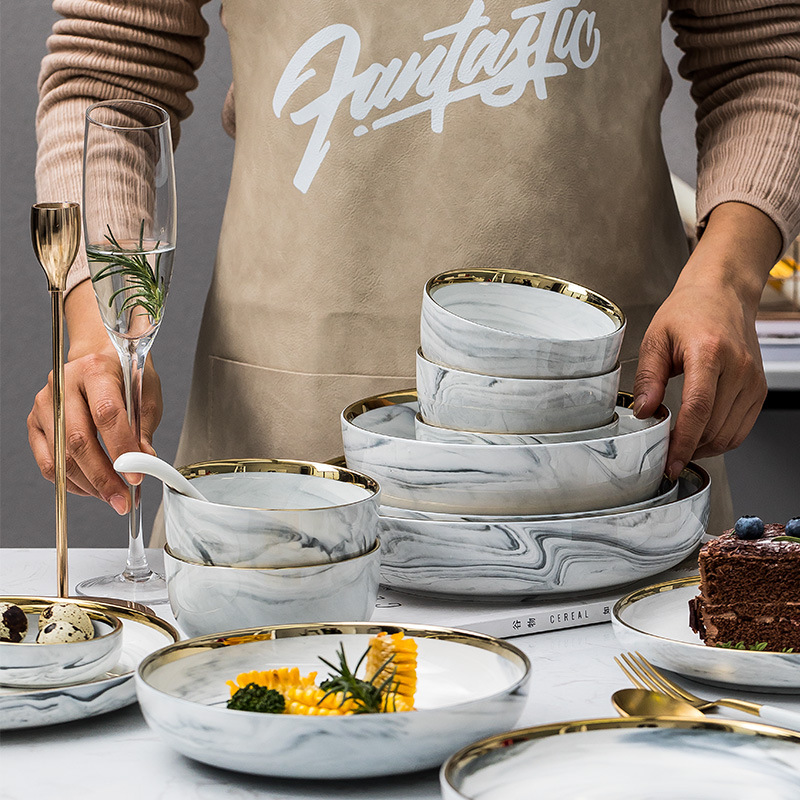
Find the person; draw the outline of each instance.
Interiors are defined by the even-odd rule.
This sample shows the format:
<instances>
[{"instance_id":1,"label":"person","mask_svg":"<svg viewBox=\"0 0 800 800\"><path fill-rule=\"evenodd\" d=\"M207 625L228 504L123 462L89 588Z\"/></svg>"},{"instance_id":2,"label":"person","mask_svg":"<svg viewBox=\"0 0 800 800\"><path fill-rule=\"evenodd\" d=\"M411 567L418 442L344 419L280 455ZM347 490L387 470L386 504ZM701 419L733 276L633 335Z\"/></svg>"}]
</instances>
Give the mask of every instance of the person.
<instances>
[{"instance_id":1,"label":"person","mask_svg":"<svg viewBox=\"0 0 800 800\"><path fill-rule=\"evenodd\" d=\"M753 426L767 392L753 320L768 271L800 229L800 6L759 0L552 0L527 4L514 0L370 3L225 0L224 21L230 40L235 89L225 101L224 124L236 137L235 158L215 269L199 335L192 387L176 462L183 464L215 457L286 456L324 460L341 451L337 413L355 399L412 385L421 289L428 277L447 268L505 265L559 276L592 288L620 304L628 317L621 386L634 389L636 415L648 418L667 394L682 400L670 441L668 471L674 477L690 459L717 456L739 445ZM150 99L169 110L177 139L207 32L199 0L139 0L129 3L54 0L64 19L56 23L40 78L38 196L80 200L81 120L89 102L120 97ZM102 498L122 514L127 511L128 489L110 465L119 452L150 446L161 412L158 376L150 363L145 373L142 444L135 442L125 419L119 364L99 319L85 263L73 268L66 310L71 343L67 368L70 491ZM660 25L669 9L697 107L699 243L690 256L673 198L660 139L659 114L670 85L660 46ZM37 396L28 423L31 448L44 476L53 479L49 383ZM730 499L721 494L712 533L730 521Z\"/></svg>"}]
</instances>

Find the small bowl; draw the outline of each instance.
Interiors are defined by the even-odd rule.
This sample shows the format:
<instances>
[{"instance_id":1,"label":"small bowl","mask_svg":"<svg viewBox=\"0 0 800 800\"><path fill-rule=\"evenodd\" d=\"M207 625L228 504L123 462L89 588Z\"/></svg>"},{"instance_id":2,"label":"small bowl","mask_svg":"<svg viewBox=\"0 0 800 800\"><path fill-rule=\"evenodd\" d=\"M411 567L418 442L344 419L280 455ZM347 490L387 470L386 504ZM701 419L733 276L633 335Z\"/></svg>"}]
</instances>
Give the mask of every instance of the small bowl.
<instances>
[{"instance_id":1,"label":"small bowl","mask_svg":"<svg viewBox=\"0 0 800 800\"><path fill-rule=\"evenodd\" d=\"M527 434L563 432L593 428L608 423L614 414L621 369L619 365L609 372L589 377L547 379L527 378L508 378L479 374L440 365L428 360L420 349L417 353L416 384L421 416L426 423L448 429L490 433L510 433Z\"/></svg>"},{"instance_id":2,"label":"small bowl","mask_svg":"<svg viewBox=\"0 0 800 800\"><path fill-rule=\"evenodd\" d=\"M370 619L377 598L380 568L380 543L375 539L369 552L351 558L325 564L293 567L267 568L217 566L196 563L175 557L168 544L165 548L165 568L170 606L179 625L190 637L245 627L305 622L363 620Z\"/></svg>"},{"instance_id":3,"label":"small bowl","mask_svg":"<svg viewBox=\"0 0 800 800\"><path fill-rule=\"evenodd\" d=\"M501 446L542 444L575 441L588 441L615 435L618 431L619 419L618 413L614 413L611 422L591 429L557 433L521 434L486 433L448 429L427 424L418 412L415 418L415 434L417 439L422 441L471 444L475 445L490 444Z\"/></svg>"},{"instance_id":4,"label":"small bowl","mask_svg":"<svg viewBox=\"0 0 800 800\"><path fill-rule=\"evenodd\" d=\"M702 468L692 463L681 473L679 499L664 505L613 514L545 519L471 521L381 516L381 538L383 546L382 583L393 588L426 595L503 598L594 591L621 585L655 575L683 561L700 543L708 523L710 478Z\"/></svg>"},{"instance_id":5,"label":"small bowl","mask_svg":"<svg viewBox=\"0 0 800 800\"><path fill-rule=\"evenodd\" d=\"M377 533L377 511L381 489L373 479L344 468L314 462L266 459L239 459L204 462L181 468L181 473L192 481L210 502L187 497L166 486L163 491L166 538L172 554L180 559L220 566L255 567L277 567L325 564L366 553L374 544Z\"/></svg>"},{"instance_id":6,"label":"small bowl","mask_svg":"<svg viewBox=\"0 0 800 800\"><path fill-rule=\"evenodd\" d=\"M438 766L455 750L480 737L514 726L525 706L531 670L529 659L514 645L485 635L445 628L387 624L376 622L285 626L237 631L229 634L184 641L148 656L140 665L136 679L137 696L148 726L167 744L188 757L215 766L252 774L305 779L352 779L417 771ZM327 674L319 656L335 663L337 648L342 645L352 666L368 646L368 639L381 631L402 632L416 640L418 647L416 710L401 713L342 716L308 716L257 713L227 709L225 704L230 695L226 682L243 672L297 665L303 674L317 669L322 677ZM375 796L378 790L365 787L365 795Z\"/></svg>"},{"instance_id":7,"label":"small bowl","mask_svg":"<svg viewBox=\"0 0 800 800\"><path fill-rule=\"evenodd\" d=\"M521 378L561 378L598 375L612 371L617 363L626 324L624 314L614 303L584 287L556 278L520 270L487 268L444 272L431 278L426 284L422 306L420 340L426 358L439 364L486 375Z\"/></svg>"},{"instance_id":8,"label":"small bowl","mask_svg":"<svg viewBox=\"0 0 800 800\"><path fill-rule=\"evenodd\" d=\"M372 475L381 485L385 505L447 513L509 516L570 513L622 506L651 498L656 492L663 476L669 440L669 411L662 405L651 420L636 420L628 410L633 402L632 395L618 394L619 434L590 441L503 446L416 441L414 419L419 410L414 389L380 395L353 403L344 410L341 417L345 456L349 467Z\"/></svg>"},{"instance_id":9,"label":"small bowl","mask_svg":"<svg viewBox=\"0 0 800 800\"><path fill-rule=\"evenodd\" d=\"M54 644L37 643L39 613L53 603L66 601L54 599L50 601L34 601L18 604L28 617L28 632L23 641L16 643L0 642L0 685L15 687L34 688L71 685L91 680L113 668L119 660L123 641L122 624L117 617L83 606L93 623L95 635L91 640ZM69 598L67 602L82 606L81 600Z\"/></svg>"}]
</instances>

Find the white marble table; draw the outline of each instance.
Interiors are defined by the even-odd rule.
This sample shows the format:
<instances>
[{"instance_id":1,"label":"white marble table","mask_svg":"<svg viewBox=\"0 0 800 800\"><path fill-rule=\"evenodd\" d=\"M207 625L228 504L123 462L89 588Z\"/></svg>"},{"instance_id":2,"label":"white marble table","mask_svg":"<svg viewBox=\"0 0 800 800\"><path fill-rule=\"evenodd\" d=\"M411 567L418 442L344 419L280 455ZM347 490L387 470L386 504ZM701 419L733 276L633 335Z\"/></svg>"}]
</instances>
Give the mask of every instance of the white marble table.
<instances>
[{"instance_id":1,"label":"white marble table","mask_svg":"<svg viewBox=\"0 0 800 800\"><path fill-rule=\"evenodd\" d=\"M437 771L369 780L309 782L247 776L198 764L169 749L150 732L136 705L93 718L49 727L4 732L0 741L0 762L3 766L0 793L4 800L27 800L32 797L86 800L159 800L200 800L266 798L273 800L404 800L440 798ZM612 660L620 652L609 623L514 638L514 642L526 652L533 663L529 700L518 727L585 718L614 716L609 695L628 684ZM47 549L0 549L0 595L51 595L56 585L54 552ZM70 587L84 578L118 569L125 559L122 550L77 549L70 552ZM748 695L749 699L771 703L800 712L800 696ZM715 689L685 681L687 687L712 697ZM157 613L174 623L167 606L156 606ZM160 563L161 553L149 550L152 563ZM748 717L730 712L731 717L754 720Z\"/></svg>"}]
</instances>

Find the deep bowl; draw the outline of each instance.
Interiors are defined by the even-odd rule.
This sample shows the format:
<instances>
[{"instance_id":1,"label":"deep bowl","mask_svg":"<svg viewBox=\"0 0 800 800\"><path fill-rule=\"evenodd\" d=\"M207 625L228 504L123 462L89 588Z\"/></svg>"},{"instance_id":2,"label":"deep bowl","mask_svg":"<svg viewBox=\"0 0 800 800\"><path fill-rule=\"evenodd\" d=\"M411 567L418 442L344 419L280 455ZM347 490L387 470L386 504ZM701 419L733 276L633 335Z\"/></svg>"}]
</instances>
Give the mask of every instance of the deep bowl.
<instances>
[{"instance_id":1,"label":"deep bowl","mask_svg":"<svg viewBox=\"0 0 800 800\"><path fill-rule=\"evenodd\" d=\"M211 502L206 502L185 496L166 486L163 491L166 538L171 551L177 558L219 566L274 567L323 564L363 554L373 546L377 533L377 511L380 493L379 485L371 478L340 467L306 461L240 459L198 463L180 469Z\"/></svg>"},{"instance_id":2,"label":"deep bowl","mask_svg":"<svg viewBox=\"0 0 800 800\"><path fill-rule=\"evenodd\" d=\"M26 637L20 643L0 642L0 685L16 687L34 688L71 685L91 680L111 669L119 659L122 646L122 624L118 618L88 606L84 607L94 627L94 639L56 644L37 643L39 613L54 602L68 602L82 607L82 600L70 598L66 600L38 601L33 600L18 604L28 618L28 629Z\"/></svg>"},{"instance_id":3,"label":"deep bowl","mask_svg":"<svg viewBox=\"0 0 800 800\"><path fill-rule=\"evenodd\" d=\"M292 567L268 568L214 566L176 558L168 544L165 548L165 568L170 606L178 625L191 637L244 627L320 621L368 620L373 612L378 592L380 568L380 543L374 539L372 548L365 554L327 564Z\"/></svg>"},{"instance_id":4,"label":"deep bowl","mask_svg":"<svg viewBox=\"0 0 800 800\"><path fill-rule=\"evenodd\" d=\"M440 365L429 360L418 349L416 364L416 384L421 416L429 424L451 429L476 432L532 434L573 431L597 427L609 422L614 413L620 377L620 366L600 375L586 377L542 379L534 378L507 378L470 372Z\"/></svg>"},{"instance_id":5,"label":"deep bowl","mask_svg":"<svg viewBox=\"0 0 800 800\"><path fill-rule=\"evenodd\" d=\"M311 779L347 779L410 772L440 765L453 751L475 739L514 726L523 710L530 676L530 661L514 645L485 635L450 629L375 623L323 624L234 631L227 635L192 639L160 650L142 661L136 680L138 699L147 723L163 741L186 756L211 765L253 774ZM298 665L302 674L319 669L321 678L327 673L318 656L336 662L336 650L341 642L352 665L366 648L369 638L381 631L402 632L418 641L418 653L416 710L402 713L343 716L311 716L279 715L230 710L224 706L230 692L225 683L243 672Z\"/></svg>"},{"instance_id":6,"label":"deep bowl","mask_svg":"<svg viewBox=\"0 0 800 800\"><path fill-rule=\"evenodd\" d=\"M598 375L612 371L617 363L626 324L624 314L614 303L584 287L553 277L513 269L475 269L444 272L429 279L423 295L420 341L425 356L433 362L481 374L521 378L557 378Z\"/></svg>"},{"instance_id":7,"label":"deep bowl","mask_svg":"<svg viewBox=\"0 0 800 800\"><path fill-rule=\"evenodd\" d=\"M568 513L614 507L645 500L656 493L664 471L669 439L669 411L662 405L650 420L636 420L628 410L634 400L629 394L618 394L619 434L590 441L508 446L462 444L416 441L413 421L418 410L414 389L364 399L345 408L341 418L345 456L349 467L373 476L382 486L382 500L386 505L448 513L514 515Z\"/></svg>"},{"instance_id":8,"label":"deep bowl","mask_svg":"<svg viewBox=\"0 0 800 800\"><path fill-rule=\"evenodd\" d=\"M390 587L424 594L481 597L504 597L600 590L652 576L678 564L699 545L708 522L710 478L702 468L692 463L680 474L678 499L664 505L613 514L541 520L466 521L382 516L380 521L383 546L382 582Z\"/></svg>"}]
</instances>

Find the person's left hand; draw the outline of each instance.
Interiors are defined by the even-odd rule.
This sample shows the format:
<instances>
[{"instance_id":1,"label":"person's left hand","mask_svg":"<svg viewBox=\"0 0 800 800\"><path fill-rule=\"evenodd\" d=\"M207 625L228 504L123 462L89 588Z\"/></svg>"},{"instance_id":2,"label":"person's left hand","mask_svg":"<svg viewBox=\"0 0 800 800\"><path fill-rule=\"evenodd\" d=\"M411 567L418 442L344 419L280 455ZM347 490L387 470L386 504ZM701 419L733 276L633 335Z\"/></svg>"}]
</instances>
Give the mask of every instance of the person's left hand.
<instances>
[{"instance_id":1,"label":"person's left hand","mask_svg":"<svg viewBox=\"0 0 800 800\"><path fill-rule=\"evenodd\" d=\"M779 232L770 219L753 207L729 202L717 207L710 217L708 227L672 291L654 317L644 337L634 387L634 412L639 419L651 416L662 401L668 378L684 373L682 403L671 435L666 474L675 479L690 459L718 455L739 446L751 430L766 397L767 389L755 327L755 317L761 291L780 244Z\"/></svg>"}]
</instances>

